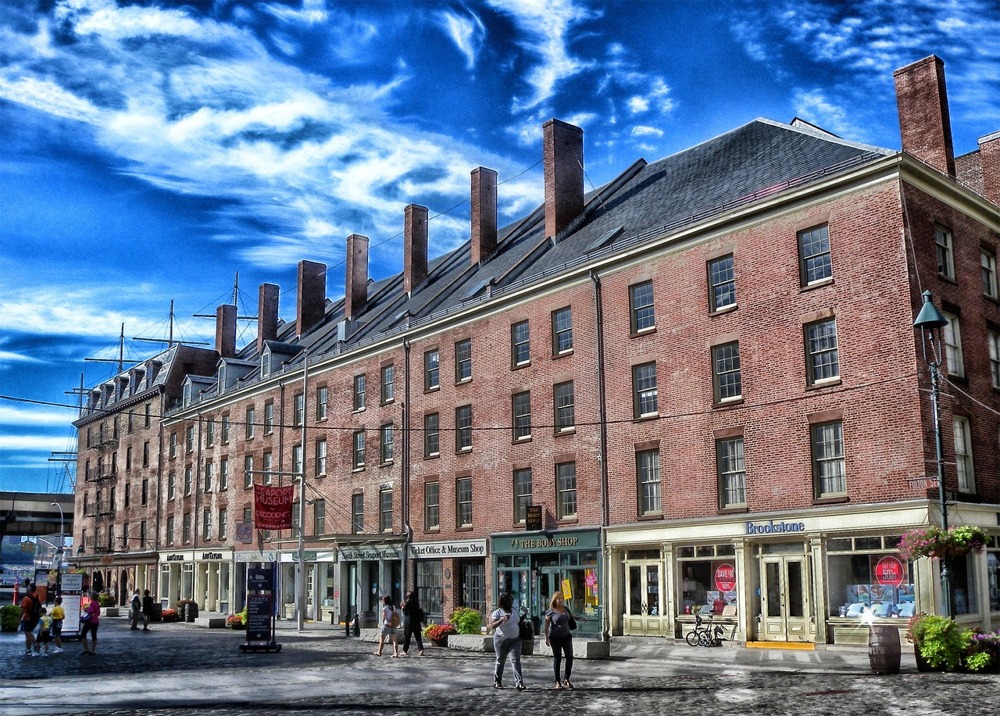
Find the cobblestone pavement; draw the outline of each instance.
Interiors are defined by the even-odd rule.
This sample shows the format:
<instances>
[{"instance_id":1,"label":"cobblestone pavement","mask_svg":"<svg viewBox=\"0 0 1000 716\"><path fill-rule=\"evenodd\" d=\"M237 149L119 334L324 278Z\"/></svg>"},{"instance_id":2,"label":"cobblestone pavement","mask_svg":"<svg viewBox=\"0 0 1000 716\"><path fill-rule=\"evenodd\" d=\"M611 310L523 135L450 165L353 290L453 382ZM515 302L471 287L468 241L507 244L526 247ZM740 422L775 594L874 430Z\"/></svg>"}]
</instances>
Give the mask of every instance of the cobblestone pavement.
<instances>
[{"instance_id":1,"label":"cobblestone pavement","mask_svg":"<svg viewBox=\"0 0 1000 716\"><path fill-rule=\"evenodd\" d=\"M312 623L302 632L283 622L278 630L281 653L243 654L237 649L244 635L224 629L204 629L185 624L159 625L149 633L129 631L124 619L102 619L97 657L81 657L79 642L67 643L65 653L38 659L19 654L24 641L19 634L0 634L0 714L7 716L84 713L100 716L171 716L194 713L207 716L326 714L549 714L566 713L639 716L658 714L802 714L915 716L926 714L996 714L1000 675L918 674L906 644L901 675L871 675L866 650L833 648L804 652L749 649L732 646L717 649L693 648L659 639L615 639L610 661L575 660L573 691L552 690L552 660L542 656L524 657L526 692L492 689L492 655L464 653L428 647L425 657L375 658L373 644L345 638L340 631Z\"/></svg>"}]
</instances>

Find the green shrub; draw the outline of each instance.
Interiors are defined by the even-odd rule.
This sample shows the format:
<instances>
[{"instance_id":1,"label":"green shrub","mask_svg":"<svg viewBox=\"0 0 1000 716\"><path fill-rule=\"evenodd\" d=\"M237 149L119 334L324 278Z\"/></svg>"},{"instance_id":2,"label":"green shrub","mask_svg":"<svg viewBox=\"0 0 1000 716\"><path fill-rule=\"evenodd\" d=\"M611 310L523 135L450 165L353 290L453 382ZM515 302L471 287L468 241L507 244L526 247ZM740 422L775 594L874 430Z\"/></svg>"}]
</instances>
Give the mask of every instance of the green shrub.
<instances>
[{"instance_id":1,"label":"green shrub","mask_svg":"<svg viewBox=\"0 0 1000 716\"><path fill-rule=\"evenodd\" d=\"M911 621L909 635L930 667L935 669L956 670L960 664L962 655L971 641L954 620L948 617L933 615L921 615Z\"/></svg>"},{"instance_id":2,"label":"green shrub","mask_svg":"<svg viewBox=\"0 0 1000 716\"><path fill-rule=\"evenodd\" d=\"M449 620L456 628L459 634L481 634L482 618L481 613L477 610L465 607L460 607L453 612Z\"/></svg>"},{"instance_id":3,"label":"green shrub","mask_svg":"<svg viewBox=\"0 0 1000 716\"><path fill-rule=\"evenodd\" d=\"M107 592L102 592L98 594L98 601L101 607L112 607L116 605L116 601L113 595Z\"/></svg>"},{"instance_id":4,"label":"green shrub","mask_svg":"<svg viewBox=\"0 0 1000 716\"><path fill-rule=\"evenodd\" d=\"M21 613L19 605L9 604L0 608L0 631L7 632L13 632L17 630L20 620Z\"/></svg>"}]
</instances>

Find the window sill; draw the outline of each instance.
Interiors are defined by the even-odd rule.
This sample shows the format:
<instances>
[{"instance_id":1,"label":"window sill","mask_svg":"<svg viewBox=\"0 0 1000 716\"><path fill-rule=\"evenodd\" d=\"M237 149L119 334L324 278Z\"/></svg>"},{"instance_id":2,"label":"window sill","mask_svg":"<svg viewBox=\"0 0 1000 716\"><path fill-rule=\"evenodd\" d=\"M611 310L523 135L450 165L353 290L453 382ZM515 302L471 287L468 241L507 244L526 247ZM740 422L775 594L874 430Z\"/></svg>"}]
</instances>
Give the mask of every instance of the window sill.
<instances>
[{"instance_id":1,"label":"window sill","mask_svg":"<svg viewBox=\"0 0 1000 716\"><path fill-rule=\"evenodd\" d=\"M712 317L724 315L732 312L738 309L738 304L732 304L709 312L709 316Z\"/></svg>"},{"instance_id":2,"label":"window sill","mask_svg":"<svg viewBox=\"0 0 1000 716\"><path fill-rule=\"evenodd\" d=\"M511 370L518 370L531 367L531 360L519 363L512 364Z\"/></svg>"},{"instance_id":3,"label":"window sill","mask_svg":"<svg viewBox=\"0 0 1000 716\"><path fill-rule=\"evenodd\" d=\"M532 436L522 436L524 437L515 438L512 442L513 445L527 444L532 442Z\"/></svg>"},{"instance_id":4,"label":"window sill","mask_svg":"<svg viewBox=\"0 0 1000 716\"><path fill-rule=\"evenodd\" d=\"M440 534L441 530L440 527L434 527L432 528L428 528L424 530L425 535L426 534Z\"/></svg>"},{"instance_id":5,"label":"window sill","mask_svg":"<svg viewBox=\"0 0 1000 716\"><path fill-rule=\"evenodd\" d=\"M437 453L425 454L424 456L424 460L437 459L441 456L439 452Z\"/></svg>"},{"instance_id":6,"label":"window sill","mask_svg":"<svg viewBox=\"0 0 1000 716\"><path fill-rule=\"evenodd\" d=\"M394 398L388 400L380 401L380 406L383 407L394 404Z\"/></svg>"},{"instance_id":7,"label":"window sill","mask_svg":"<svg viewBox=\"0 0 1000 716\"><path fill-rule=\"evenodd\" d=\"M456 532L469 532L473 531L473 526L471 525L461 525L463 526L456 527Z\"/></svg>"},{"instance_id":8,"label":"window sill","mask_svg":"<svg viewBox=\"0 0 1000 716\"><path fill-rule=\"evenodd\" d=\"M662 520L666 516L661 512L652 512L650 513L640 514L636 517L638 521L647 521Z\"/></svg>"},{"instance_id":9,"label":"window sill","mask_svg":"<svg viewBox=\"0 0 1000 716\"><path fill-rule=\"evenodd\" d=\"M960 383L964 385L968 385L969 381L967 375L957 375L949 373L946 373L946 379L952 381Z\"/></svg>"},{"instance_id":10,"label":"window sill","mask_svg":"<svg viewBox=\"0 0 1000 716\"><path fill-rule=\"evenodd\" d=\"M939 273L936 273L937 277L941 280L946 282L957 286L958 282L954 276L950 276Z\"/></svg>"},{"instance_id":11,"label":"window sill","mask_svg":"<svg viewBox=\"0 0 1000 716\"><path fill-rule=\"evenodd\" d=\"M456 387L457 386L467 384L472 382L472 378L471 376L469 377L460 379L455 382Z\"/></svg>"},{"instance_id":12,"label":"window sill","mask_svg":"<svg viewBox=\"0 0 1000 716\"><path fill-rule=\"evenodd\" d=\"M555 431L554 436L557 437L576 434L576 430L575 426L561 429Z\"/></svg>"},{"instance_id":13,"label":"window sill","mask_svg":"<svg viewBox=\"0 0 1000 716\"><path fill-rule=\"evenodd\" d=\"M832 277L823 279L800 287L799 292L801 293L828 286L834 284L834 280Z\"/></svg>"},{"instance_id":14,"label":"window sill","mask_svg":"<svg viewBox=\"0 0 1000 716\"><path fill-rule=\"evenodd\" d=\"M556 352L552 354L552 359L555 360L566 357L574 355L574 349L571 348L560 352Z\"/></svg>"},{"instance_id":15,"label":"window sill","mask_svg":"<svg viewBox=\"0 0 1000 716\"><path fill-rule=\"evenodd\" d=\"M842 379L839 377L835 378L825 379L811 383L806 385L806 390L817 390L825 388L838 386L842 385Z\"/></svg>"},{"instance_id":16,"label":"window sill","mask_svg":"<svg viewBox=\"0 0 1000 716\"><path fill-rule=\"evenodd\" d=\"M472 448L470 447L465 447L467 448L463 448L456 450L456 455L464 455L471 454L472 452Z\"/></svg>"},{"instance_id":17,"label":"window sill","mask_svg":"<svg viewBox=\"0 0 1000 716\"><path fill-rule=\"evenodd\" d=\"M379 468L392 467L394 463L394 461L393 460L387 460L389 461L384 461L379 463Z\"/></svg>"},{"instance_id":18,"label":"window sill","mask_svg":"<svg viewBox=\"0 0 1000 716\"><path fill-rule=\"evenodd\" d=\"M436 392L440 391L440 385L435 385L433 386L425 386L424 391L425 394Z\"/></svg>"},{"instance_id":19,"label":"window sill","mask_svg":"<svg viewBox=\"0 0 1000 716\"><path fill-rule=\"evenodd\" d=\"M572 525L579 524L579 518L575 515L571 517L566 517L559 519L557 519L556 524L559 525Z\"/></svg>"},{"instance_id":20,"label":"window sill","mask_svg":"<svg viewBox=\"0 0 1000 716\"><path fill-rule=\"evenodd\" d=\"M744 404L744 397L738 397L721 400L713 402L712 409L722 409L739 406Z\"/></svg>"},{"instance_id":21,"label":"window sill","mask_svg":"<svg viewBox=\"0 0 1000 716\"><path fill-rule=\"evenodd\" d=\"M362 407L358 408L354 408L352 411L352 414L358 414L362 413L366 411L366 407Z\"/></svg>"},{"instance_id":22,"label":"window sill","mask_svg":"<svg viewBox=\"0 0 1000 716\"><path fill-rule=\"evenodd\" d=\"M744 506L723 507L718 509L717 514L721 515L746 514L750 512L747 506L743 505Z\"/></svg>"},{"instance_id":23,"label":"window sill","mask_svg":"<svg viewBox=\"0 0 1000 716\"><path fill-rule=\"evenodd\" d=\"M657 333L656 332L656 326L653 327L630 332L629 338L632 339L653 334Z\"/></svg>"},{"instance_id":24,"label":"window sill","mask_svg":"<svg viewBox=\"0 0 1000 716\"><path fill-rule=\"evenodd\" d=\"M814 498L812 504L816 505L839 504L848 503L851 499L845 495L843 496L837 496Z\"/></svg>"},{"instance_id":25,"label":"window sill","mask_svg":"<svg viewBox=\"0 0 1000 716\"><path fill-rule=\"evenodd\" d=\"M658 420L660 416L658 412L654 413L643 414L639 416L633 418L633 423L638 423Z\"/></svg>"},{"instance_id":26,"label":"window sill","mask_svg":"<svg viewBox=\"0 0 1000 716\"><path fill-rule=\"evenodd\" d=\"M360 466L356 466L352 467L352 473L356 473L365 471L365 467L366 466L362 465Z\"/></svg>"},{"instance_id":27,"label":"window sill","mask_svg":"<svg viewBox=\"0 0 1000 716\"><path fill-rule=\"evenodd\" d=\"M315 475L315 478L319 479L320 478L325 478L327 475L328 474L324 472Z\"/></svg>"},{"instance_id":28,"label":"window sill","mask_svg":"<svg viewBox=\"0 0 1000 716\"><path fill-rule=\"evenodd\" d=\"M316 418L316 422L320 423L327 422L328 417L324 416L322 417L318 417Z\"/></svg>"}]
</instances>

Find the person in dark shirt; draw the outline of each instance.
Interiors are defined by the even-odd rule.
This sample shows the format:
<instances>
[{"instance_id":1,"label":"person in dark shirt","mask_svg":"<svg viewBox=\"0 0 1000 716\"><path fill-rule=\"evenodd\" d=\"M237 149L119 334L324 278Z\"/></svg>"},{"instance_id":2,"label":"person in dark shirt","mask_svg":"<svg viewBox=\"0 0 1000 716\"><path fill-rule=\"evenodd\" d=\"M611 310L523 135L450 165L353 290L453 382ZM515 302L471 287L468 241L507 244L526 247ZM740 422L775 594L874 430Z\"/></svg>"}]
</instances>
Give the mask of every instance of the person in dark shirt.
<instances>
[{"instance_id":1,"label":"person in dark shirt","mask_svg":"<svg viewBox=\"0 0 1000 716\"><path fill-rule=\"evenodd\" d=\"M142 603L143 631L149 631L148 625L151 619L154 605L154 601L148 588L143 592Z\"/></svg>"}]
</instances>

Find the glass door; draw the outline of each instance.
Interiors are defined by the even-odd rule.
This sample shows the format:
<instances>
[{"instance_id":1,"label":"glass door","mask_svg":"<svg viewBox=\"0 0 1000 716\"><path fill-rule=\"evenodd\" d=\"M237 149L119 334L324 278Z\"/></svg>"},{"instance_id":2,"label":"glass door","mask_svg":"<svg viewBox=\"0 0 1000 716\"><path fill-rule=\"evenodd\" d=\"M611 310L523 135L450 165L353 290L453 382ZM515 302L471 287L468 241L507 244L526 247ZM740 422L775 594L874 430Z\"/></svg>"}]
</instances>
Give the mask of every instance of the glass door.
<instances>
[{"instance_id":1,"label":"glass door","mask_svg":"<svg viewBox=\"0 0 1000 716\"><path fill-rule=\"evenodd\" d=\"M762 621L760 639L768 641L796 641L803 642L811 640L810 620L811 612L809 564L805 556L791 555L765 555L762 559L761 591Z\"/></svg>"}]
</instances>

